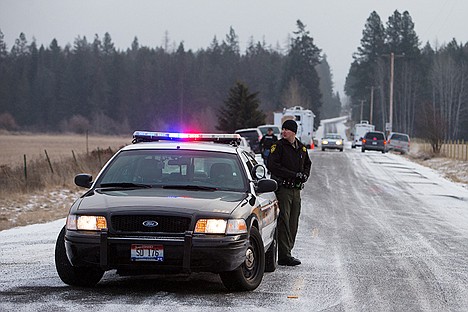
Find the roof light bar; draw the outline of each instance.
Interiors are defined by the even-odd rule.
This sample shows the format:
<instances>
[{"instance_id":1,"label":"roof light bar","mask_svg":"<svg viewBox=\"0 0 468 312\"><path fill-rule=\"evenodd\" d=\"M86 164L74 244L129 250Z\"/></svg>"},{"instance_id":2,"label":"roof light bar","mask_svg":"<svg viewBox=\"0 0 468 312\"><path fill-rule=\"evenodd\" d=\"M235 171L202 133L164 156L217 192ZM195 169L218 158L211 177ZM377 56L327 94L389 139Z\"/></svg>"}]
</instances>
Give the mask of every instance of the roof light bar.
<instances>
[{"instance_id":1,"label":"roof light bar","mask_svg":"<svg viewBox=\"0 0 468 312\"><path fill-rule=\"evenodd\" d=\"M196 133L180 133L164 132L142 131L135 131L133 134L133 143L146 142L158 141L162 140L177 141L184 141L186 142L195 141L214 142L227 144L234 143L239 143L241 136L238 134L218 134Z\"/></svg>"}]
</instances>

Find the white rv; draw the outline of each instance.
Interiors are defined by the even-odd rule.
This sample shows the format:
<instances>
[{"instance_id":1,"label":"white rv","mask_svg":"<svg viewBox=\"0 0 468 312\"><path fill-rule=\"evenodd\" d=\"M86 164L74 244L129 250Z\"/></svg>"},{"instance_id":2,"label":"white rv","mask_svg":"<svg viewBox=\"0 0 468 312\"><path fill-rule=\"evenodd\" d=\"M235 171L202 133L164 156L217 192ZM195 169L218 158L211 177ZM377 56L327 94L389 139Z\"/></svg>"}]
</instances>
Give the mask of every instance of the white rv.
<instances>
[{"instance_id":1,"label":"white rv","mask_svg":"<svg viewBox=\"0 0 468 312\"><path fill-rule=\"evenodd\" d=\"M310 149L313 141L314 131L314 120L315 116L313 112L300 106L295 106L290 108L286 108L281 112L274 112L274 124L280 128L285 120L295 120L298 125L298 130L296 134L297 138Z\"/></svg>"},{"instance_id":2,"label":"white rv","mask_svg":"<svg viewBox=\"0 0 468 312\"><path fill-rule=\"evenodd\" d=\"M375 126L371 124L369 124L369 122L365 120L361 120L361 122L355 125L351 134L352 142L351 148L356 148L356 146L361 146L362 144L362 139L368 131L375 131Z\"/></svg>"}]
</instances>

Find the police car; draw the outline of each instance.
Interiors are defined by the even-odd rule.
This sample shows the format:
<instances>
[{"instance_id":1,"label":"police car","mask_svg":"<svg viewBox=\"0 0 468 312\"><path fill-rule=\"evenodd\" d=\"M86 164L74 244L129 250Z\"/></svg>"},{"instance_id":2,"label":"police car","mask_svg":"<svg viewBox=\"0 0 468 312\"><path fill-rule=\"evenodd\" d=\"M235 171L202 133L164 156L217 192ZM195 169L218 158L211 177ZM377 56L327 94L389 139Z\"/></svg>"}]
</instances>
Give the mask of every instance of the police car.
<instances>
[{"instance_id":1,"label":"police car","mask_svg":"<svg viewBox=\"0 0 468 312\"><path fill-rule=\"evenodd\" d=\"M257 163L252 155L239 146L239 134L189 134L137 131L133 134L133 143L119 150L103 168L94 181L90 174L80 174L75 177L75 184L90 189L71 206L66 222L57 239L55 251L55 261L58 274L63 282L71 286L92 287L100 281L105 271L114 270L120 275L204 272L218 272L226 288L233 291L254 290L261 282L265 271L270 272L277 268L277 232L276 227L279 210L278 203L274 192L277 188L276 181L266 178L266 171L263 165Z\"/></svg>"}]
</instances>

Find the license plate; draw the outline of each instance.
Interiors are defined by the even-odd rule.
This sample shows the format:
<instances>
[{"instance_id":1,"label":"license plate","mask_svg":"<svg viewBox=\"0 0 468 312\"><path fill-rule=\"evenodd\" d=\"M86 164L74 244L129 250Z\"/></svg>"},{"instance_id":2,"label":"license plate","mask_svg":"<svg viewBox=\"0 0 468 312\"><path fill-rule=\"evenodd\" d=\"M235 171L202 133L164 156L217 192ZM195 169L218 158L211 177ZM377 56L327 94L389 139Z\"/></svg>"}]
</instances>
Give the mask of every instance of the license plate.
<instances>
[{"instance_id":1,"label":"license plate","mask_svg":"<svg viewBox=\"0 0 468 312\"><path fill-rule=\"evenodd\" d=\"M377 145L377 142L372 142L373 145Z\"/></svg>"},{"instance_id":2,"label":"license plate","mask_svg":"<svg viewBox=\"0 0 468 312\"><path fill-rule=\"evenodd\" d=\"M132 244L131 247L131 261L155 261L160 262L164 261L164 249L162 245L148 245Z\"/></svg>"}]
</instances>

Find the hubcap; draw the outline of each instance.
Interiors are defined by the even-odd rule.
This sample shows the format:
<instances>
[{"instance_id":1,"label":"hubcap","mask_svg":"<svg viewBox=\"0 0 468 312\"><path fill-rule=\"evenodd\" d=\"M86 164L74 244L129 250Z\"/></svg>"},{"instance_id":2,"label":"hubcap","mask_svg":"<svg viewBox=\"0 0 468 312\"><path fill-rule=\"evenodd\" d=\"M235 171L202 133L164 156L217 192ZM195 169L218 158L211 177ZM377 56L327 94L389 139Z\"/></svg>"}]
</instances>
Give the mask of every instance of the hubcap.
<instances>
[{"instance_id":1,"label":"hubcap","mask_svg":"<svg viewBox=\"0 0 468 312\"><path fill-rule=\"evenodd\" d=\"M254 251L253 253L252 249L248 248L246 252L246 256L245 263L246 268L250 270L253 268L255 260Z\"/></svg>"}]
</instances>

